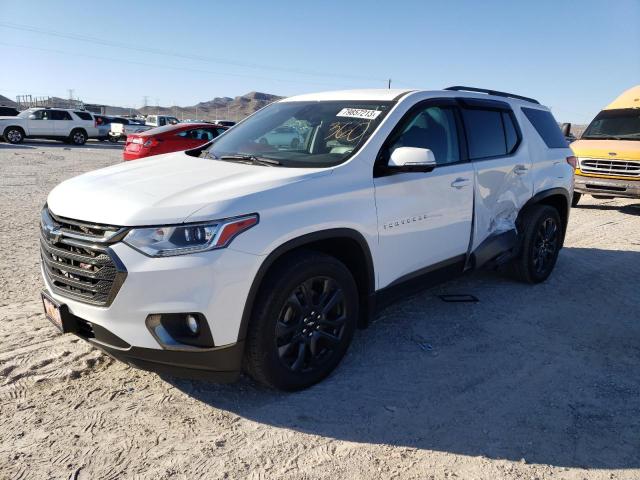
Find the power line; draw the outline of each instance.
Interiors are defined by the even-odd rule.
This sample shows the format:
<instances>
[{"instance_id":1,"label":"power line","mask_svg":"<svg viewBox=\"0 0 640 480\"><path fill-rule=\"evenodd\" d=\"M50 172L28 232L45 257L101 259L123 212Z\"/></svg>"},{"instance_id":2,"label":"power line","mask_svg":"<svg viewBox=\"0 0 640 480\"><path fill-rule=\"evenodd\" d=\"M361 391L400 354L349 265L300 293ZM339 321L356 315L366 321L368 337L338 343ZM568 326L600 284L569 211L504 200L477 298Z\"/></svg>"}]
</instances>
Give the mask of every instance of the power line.
<instances>
[{"instance_id":1,"label":"power line","mask_svg":"<svg viewBox=\"0 0 640 480\"><path fill-rule=\"evenodd\" d=\"M39 27L8 22L0 22L1 27L69 39L90 43L118 48L146 53L196 60L204 62L224 64L247 68L285 72L318 77L351 79L356 80L381 81L380 79L373 79L368 76L337 74L315 71L291 68L274 65L267 65L237 61L233 60L215 57L210 57L163 50L155 48L133 46L129 44L83 35L44 29Z\"/></svg>"},{"instance_id":2,"label":"power line","mask_svg":"<svg viewBox=\"0 0 640 480\"><path fill-rule=\"evenodd\" d=\"M0 45L54 53L67 56L91 58L106 61L115 62L120 64L124 63L149 67L182 71L191 71L191 72L234 77L247 78L297 84L319 85L345 88L352 85L339 84L335 83L317 82L306 81L287 79L271 77L259 76L251 74L243 74L227 72L214 71L184 67L176 67L164 64L157 64L112 58L58 50L10 43L6 42L0 42Z\"/></svg>"}]
</instances>

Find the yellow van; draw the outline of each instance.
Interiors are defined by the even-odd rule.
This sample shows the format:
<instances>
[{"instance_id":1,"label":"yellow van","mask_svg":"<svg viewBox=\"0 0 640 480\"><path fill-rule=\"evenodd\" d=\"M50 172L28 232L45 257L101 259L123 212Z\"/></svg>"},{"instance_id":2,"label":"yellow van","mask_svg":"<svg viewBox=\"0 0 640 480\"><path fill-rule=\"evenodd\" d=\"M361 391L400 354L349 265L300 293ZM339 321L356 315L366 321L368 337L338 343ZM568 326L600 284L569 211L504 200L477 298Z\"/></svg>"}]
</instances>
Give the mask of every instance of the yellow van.
<instances>
[{"instance_id":1,"label":"yellow van","mask_svg":"<svg viewBox=\"0 0 640 480\"><path fill-rule=\"evenodd\" d=\"M597 198L611 198L615 197L640 198L640 84L624 92L596 116L584 132L581 138L570 145L577 158L577 164L575 172L575 188L572 206L576 206L582 194L589 194Z\"/></svg>"}]
</instances>

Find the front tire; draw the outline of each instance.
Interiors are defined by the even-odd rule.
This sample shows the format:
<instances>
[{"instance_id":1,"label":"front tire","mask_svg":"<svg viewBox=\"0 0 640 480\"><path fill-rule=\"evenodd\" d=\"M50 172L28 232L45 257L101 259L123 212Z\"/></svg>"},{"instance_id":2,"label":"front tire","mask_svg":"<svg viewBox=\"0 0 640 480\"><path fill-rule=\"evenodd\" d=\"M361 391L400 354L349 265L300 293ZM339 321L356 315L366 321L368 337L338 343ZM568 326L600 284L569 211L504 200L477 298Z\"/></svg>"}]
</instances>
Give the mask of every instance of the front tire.
<instances>
[{"instance_id":1,"label":"front tire","mask_svg":"<svg viewBox=\"0 0 640 480\"><path fill-rule=\"evenodd\" d=\"M85 144L87 140L87 135L85 131L80 129L77 129L72 131L69 137L69 141L70 140L72 144L80 146Z\"/></svg>"},{"instance_id":2,"label":"front tire","mask_svg":"<svg viewBox=\"0 0 640 480\"><path fill-rule=\"evenodd\" d=\"M4 137L7 142L13 144L17 144L21 143L24 139L24 133L22 129L17 127L8 127L4 132Z\"/></svg>"},{"instance_id":3,"label":"front tire","mask_svg":"<svg viewBox=\"0 0 640 480\"><path fill-rule=\"evenodd\" d=\"M563 229L558 211L554 208L546 205L534 205L524 213L521 222L523 235L520 254L512 263L512 271L517 280L533 284L542 282L547 279L553 270L561 247Z\"/></svg>"},{"instance_id":4,"label":"front tire","mask_svg":"<svg viewBox=\"0 0 640 480\"><path fill-rule=\"evenodd\" d=\"M353 336L358 315L358 290L350 271L336 258L318 252L302 251L285 256L266 277L254 307L246 342L245 369L255 380L269 387L290 391L306 388L320 381L334 370L346 352Z\"/></svg>"}]
</instances>

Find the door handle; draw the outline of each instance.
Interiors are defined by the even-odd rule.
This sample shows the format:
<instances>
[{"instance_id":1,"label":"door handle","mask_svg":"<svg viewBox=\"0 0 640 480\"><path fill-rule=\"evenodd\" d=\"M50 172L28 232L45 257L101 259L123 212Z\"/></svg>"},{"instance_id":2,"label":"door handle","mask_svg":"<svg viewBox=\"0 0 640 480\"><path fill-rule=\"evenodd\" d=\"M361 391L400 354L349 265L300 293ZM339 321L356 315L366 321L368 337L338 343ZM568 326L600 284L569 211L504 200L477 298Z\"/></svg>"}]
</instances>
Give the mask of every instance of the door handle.
<instances>
[{"instance_id":1,"label":"door handle","mask_svg":"<svg viewBox=\"0 0 640 480\"><path fill-rule=\"evenodd\" d=\"M451 187L458 189L460 189L470 184L470 180L467 178L457 178L456 180L451 183Z\"/></svg>"},{"instance_id":2,"label":"door handle","mask_svg":"<svg viewBox=\"0 0 640 480\"><path fill-rule=\"evenodd\" d=\"M514 173L517 175L523 175L527 173L529 169L526 166L522 165L516 165L514 169Z\"/></svg>"}]
</instances>

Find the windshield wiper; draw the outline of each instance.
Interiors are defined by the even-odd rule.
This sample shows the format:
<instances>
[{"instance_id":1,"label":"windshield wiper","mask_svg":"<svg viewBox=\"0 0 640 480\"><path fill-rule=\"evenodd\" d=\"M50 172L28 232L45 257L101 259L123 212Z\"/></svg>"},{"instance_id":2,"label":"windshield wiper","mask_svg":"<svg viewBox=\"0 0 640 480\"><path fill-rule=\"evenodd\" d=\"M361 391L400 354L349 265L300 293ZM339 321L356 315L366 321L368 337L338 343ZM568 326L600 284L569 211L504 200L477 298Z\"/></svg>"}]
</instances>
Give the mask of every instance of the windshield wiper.
<instances>
[{"instance_id":1,"label":"windshield wiper","mask_svg":"<svg viewBox=\"0 0 640 480\"><path fill-rule=\"evenodd\" d=\"M224 161L229 161L250 162L257 165L274 166L278 166L283 165L279 161L271 159L259 157L251 155L223 155L217 158Z\"/></svg>"}]
</instances>

